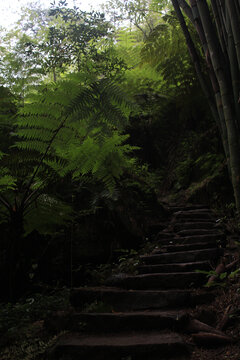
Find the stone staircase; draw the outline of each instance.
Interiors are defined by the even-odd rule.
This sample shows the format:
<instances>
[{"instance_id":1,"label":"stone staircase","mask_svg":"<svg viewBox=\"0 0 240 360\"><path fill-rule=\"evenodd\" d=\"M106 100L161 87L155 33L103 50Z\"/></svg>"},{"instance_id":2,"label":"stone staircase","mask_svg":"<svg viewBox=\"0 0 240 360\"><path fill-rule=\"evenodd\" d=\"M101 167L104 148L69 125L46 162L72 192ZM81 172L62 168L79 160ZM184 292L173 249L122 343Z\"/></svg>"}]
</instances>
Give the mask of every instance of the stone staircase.
<instances>
[{"instance_id":1,"label":"stone staircase","mask_svg":"<svg viewBox=\"0 0 240 360\"><path fill-rule=\"evenodd\" d=\"M71 303L76 310L68 316L65 327L71 329L72 332L62 336L56 345L50 351L47 358L57 360L74 360L78 359L91 360L121 360L188 359L194 346L190 335L194 332L197 340L198 330L191 325L191 310L197 305L211 302L215 296L214 292L202 287L206 280L206 276L194 270L213 270L223 252L225 238L211 211L202 205L196 206L170 207L173 219L159 232L156 237L157 245L152 253L141 257L142 263L139 267L137 275L120 275L109 279L104 287L85 287L74 289L71 295ZM107 307L107 312L93 313L85 313L81 311L85 303L91 303L95 301L103 302ZM202 323L202 327L207 333L210 327ZM152 231L159 230L157 224ZM220 334L216 329L216 336ZM84 330L81 330L84 323Z\"/></svg>"}]
</instances>

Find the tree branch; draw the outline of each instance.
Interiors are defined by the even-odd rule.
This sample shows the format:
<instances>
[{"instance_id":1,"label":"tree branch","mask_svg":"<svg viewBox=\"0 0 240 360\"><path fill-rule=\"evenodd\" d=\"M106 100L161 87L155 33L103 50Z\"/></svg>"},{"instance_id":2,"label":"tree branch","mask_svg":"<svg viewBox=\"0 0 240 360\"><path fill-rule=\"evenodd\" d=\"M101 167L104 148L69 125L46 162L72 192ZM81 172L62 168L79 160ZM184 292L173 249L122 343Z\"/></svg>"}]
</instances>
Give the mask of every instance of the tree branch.
<instances>
[{"instance_id":1,"label":"tree branch","mask_svg":"<svg viewBox=\"0 0 240 360\"><path fill-rule=\"evenodd\" d=\"M7 200L7 199L4 198L3 195L0 195L0 201L9 211L11 209L11 205L10 204Z\"/></svg>"}]
</instances>

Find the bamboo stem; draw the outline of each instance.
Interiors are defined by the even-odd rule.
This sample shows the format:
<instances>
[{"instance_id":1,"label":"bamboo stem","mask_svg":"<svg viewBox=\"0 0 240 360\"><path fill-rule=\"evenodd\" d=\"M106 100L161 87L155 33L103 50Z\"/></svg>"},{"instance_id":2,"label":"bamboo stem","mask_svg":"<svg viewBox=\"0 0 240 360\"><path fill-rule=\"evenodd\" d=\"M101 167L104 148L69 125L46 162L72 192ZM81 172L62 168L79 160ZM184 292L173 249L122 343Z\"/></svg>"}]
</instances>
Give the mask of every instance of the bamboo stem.
<instances>
[{"instance_id":1,"label":"bamboo stem","mask_svg":"<svg viewBox=\"0 0 240 360\"><path fill-rule=\"evenodd\" d=\"M188 4L185 0L179 0L179 6L182 8L184 12L188 17L192 23L194 23L194 19L191 7Z\"/></svg>"},{"instance_id":2,"label":"bamboo stem","mask_svg":"<svg viewBox=\"0 0 240 360\"><path fill-rule=\"evenodd\" d=\"M220 92L218 81L215 74L210 56L205 34L204 32L202 23L199 14L197 6L196 0L190 0L190 4L192 8L192 11L194 15L194 25L198 33L202 46L205 56L208 71L211 82L212 88L214 93L216 106L217 110L217 114L213 114L215 120L218 126L222 140L224 150L226 158L229 159L229 150L227 136L227 131L225 122ZM228 166L229 175L231 176L230 166Z\"/></svg>"},{"instance_id":3,"label":"bamboo stem","mask_svg":"<svg viewBox=\"0 0 240 360\"><path fill-rule=\"evenodd\" d=\"M235 111L237 116L236 121L236 125L239 131L240 125L240 110L238 102L239 97L240 85L240 75L238 63L236 50L234 42L234 38L232 28L232 23L230 13L227 13L228 39L228 55L230 63L231 80L234 102Z\"/></svg>"},{"instance_id":4,"label":"bamboo stem","mask_svg":"<svg viewBox=\"0 0 240 360\"><path fill-rule=\"evenodd\" d=\"M237 55L238 65L240 69L240 27L239 20L237 12L237 8L235 6L234 1L228 1L227 0L226 5L230 19L231 19L231 24L234 41L235 46Z\"/></svg>"},{"instance_id":5,"label":"bamboo stem","mask_svg":"<svg viewBox=\"0 0 240 360\"><path fill-rule=\"evenodd\" d=\"M211 97L211 93L208 87L204 78L199 59L197 52L186 24L182 13L177 0L172 0L172 3L176 12L178 18L185 37L189 52L193 62L202 88L206 97L207 97L209 101ZM214 106L213 103L212 101L212 105Z\"/></svg>"},{"instance_id":6,"label":"bamboo stem","mask_svg":"<svg viewBox=\"0 0 240 360\"><path fill-rule=\"evenodd\" d=\"M218 80L220 88L220 90L223 106L224 115L227 129L228 136L228 140L230 156L230 165L232 177L232 181L234 193L236 204L238 211L240 210L240 154L239 143L238 139L239 135L236 126L236 122L235 115L233 111L231 99L231 90L227 76L222 65L222 55L221 57L219 42L215 32L214 26L213 26L208 6L206 0L197 0L198 9L203 26L206 37L214 70Z\"/></svg>"},{"instance_id":7,"label":"bamboo stem","mask_svg":"<svg viewBox=\"0 0 240 360\"><path fill-rule=\"evenodd\" d=\"M218 9L219 19L220 17L221 27L222 29L225 42L225 48L227 48L227 35L226 24L225 13L224 13L222 4L221 0L216 0L216 4Z\"/></svg>"},{"instance_id":8,"label":"bamboo stem","mask_svg":"<svg viewBox=\"0 0 240 360\"><path fill-rule=\"evenodd\" d=\"M223 22L220 16L219 11L216 0L211 0L213 14L216 25L219 40L221 45L222 51L225 55L225 59L227 55L227 49L226 45L227 43L227 39L225 31L224 32Z\"/></svg>"}]
</instances>

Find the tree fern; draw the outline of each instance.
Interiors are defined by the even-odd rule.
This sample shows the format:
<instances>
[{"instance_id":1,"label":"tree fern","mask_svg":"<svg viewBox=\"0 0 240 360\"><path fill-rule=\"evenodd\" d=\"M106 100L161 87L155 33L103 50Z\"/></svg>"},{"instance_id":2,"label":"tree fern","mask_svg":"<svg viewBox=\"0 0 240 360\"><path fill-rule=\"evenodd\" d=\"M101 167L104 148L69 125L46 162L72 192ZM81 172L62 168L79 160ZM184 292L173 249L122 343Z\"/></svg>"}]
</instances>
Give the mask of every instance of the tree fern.
<instances>
[{"instance_id":1,"label":"tree fern","mask_svg":"<svg viewBox=\"0 0 240 360\"><path fill-rule=\"evenodd\" d=\"M0 153L0 165L2 165L0 188L4 196L8 196L8 203L14 201L16 209L24 214L28 214L38 209L36 205L50 182L59 177L71 175L73 179L81 179L82 176L89 175L101 182L112 191L116 180L120 178L124 170L130 167L135 161L128 156L135 148L126 144L127 136L119 133L127 123L132 106L120 89L114 84L105 78L97 79L82 74L72 75L56 83L40 86L38 90L31 93L24 105L19 111L15 125L14 135L17 141L10 149L11 157ZM14 200L8 192L12 190L17 194ZM4 207L3 197L1 202Z\"/></svg>"}]
</instances>

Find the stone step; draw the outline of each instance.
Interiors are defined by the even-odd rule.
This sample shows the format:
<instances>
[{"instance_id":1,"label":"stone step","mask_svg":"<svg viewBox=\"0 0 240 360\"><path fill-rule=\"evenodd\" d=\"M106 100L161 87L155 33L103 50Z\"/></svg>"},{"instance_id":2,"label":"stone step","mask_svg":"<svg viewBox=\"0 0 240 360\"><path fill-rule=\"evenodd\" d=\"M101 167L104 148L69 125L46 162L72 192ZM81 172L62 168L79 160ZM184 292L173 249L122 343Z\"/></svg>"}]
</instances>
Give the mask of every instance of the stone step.
<instances>
[{"instance_id":1,"label":"stone step","mask_svg":"<svg viewBox=\"0 0 240 360\"><path fill-rule=\"evenodd\" d=\"M207 205L201 204L190 204L188 205L168 205L168 209L175 212L180 211L199 210L201 209L208 210L209 210L209 207Z\"/></svg>"},{"instance_id":2,"label":"stone step","mask_svg":"<svg viewBox=\"0 0 240 360\"><path fill-rule=\"evenodd\" d=\"M214 242L218 242L220 243L225 240L225 235L223 234L218 235L212 234L208 234L210 235L199 235L180 237L176 237L171 239L167 239L159 240L159 246L168 245L184 244L203 243L209 242L210 243Z\"/></svg>"},{"instance_id":3,"label":"stone step","mask_svg":"<svg viewBox=\"0 0 240 360\"><path fill-rule=\"evenodd\" d=\"M110 287L83 287L81 288L73 289L71 293L70 300L72 306L78 309L84 309L85 304L98 303L103 303L107 310L107 312L118 311L133 311L149 309L162 309L166 308L171 309L177 309L183 307L190 307L210 302L214 300L216 294L212 291L210 292L204 289L197 292L188 289L182 290L128 290Z\"/></svg>"},{"instance_id":4,"label":"stone step","mask_svg":"<svg viewBox=\"0 0 240 360\"><path fill-rule=\"evenodd\" d=\"M223 233L215 229L184 229L186 230L181 230L176 233L180 236L186 237L185 236L205 235L217 235L215 236L223 235Z\"/></svg>"},{"instance_id":5,"label":"stone step","mask_svg":"<svg viewBox=\"0 0 240 360\"><path fill-rule=\"evenodd\" d=\"M165 245L162 246L158 249L156 249L151 253L155 254L159 254L167 252L172 252L185 251L196 250L205 249L216 248L216 243L215 241L213 242L197 243L187 244L183 244Z\"/></svg>"},{"instance_id":6,"label":"stone step","mask_svg":"<svg viewBox=\"0 0 240 360\"><path fill-rule=\"evenodd\" d=\"M65 335L61 338L50 352L48 358L51 360L74 360L78 359L97 360L120 360L120 359L133 356L135 360L152 359L157 356L158 359L165 359L177 354L186 356L190 353L188 347L182 337L177 334L173 333L168 334L159 332L128 332L121 334L93 335L86 335L74 333Z\"/></svg>"},{"instance_id":7,"label":"stone step","mask_svg":"<svg viewBox=\"0 0 240 360\"><path fill-rule=\"evenodd\" d=\"M206 275L201 273L193 272L178 272L174 273L173 272L169 273L161 273L147 274L143 274L132 276L127 275L119 277L117 276L111 278L106 281L106 285L115 286L127 289L170 289L174 288L177 289L181 289L203 285L206 281Z\"/></svg>"},{"instance_id":8,"label":"stone step","mask_svg":"<svg viewBox=\"0 0 240 360\"><path fill-rule=\"evenodd\" d=\"M140 274L155 273L160 273L181 272L192 272L196 270L203 270L207 271L212 269L211 268L210 263L207 261L201 261L197 262L179 263L164 264L156 265L145 265L139 266L138 271Z\"/></svg>"},{"instance_id":9,"label":"stone step","mask_svg":"<svg viewBox=\"0 0 240 360\"><path fill-rule=\"evenodd\" d=\"M210 219L196 218L196 219L185 217L187 218L182 218L174 219L174 217L171 221L171 223L172 227L175 223L196 223L196 222L205 224L206 223L211 223L215 225L216 225L216 220L214 219Z\"/></svg>"},{"instance_id":10,"label":"stone step","mask_svg":"<svg viewBox=\"0 0 240 360\"><path fill-rule=\"evenodd\" d=\"M173 226L174 231L178 232L184 230L204 229L205 230L221 229L221 226L214 221L212 222L196 222L192 221L194 222L185 222L175 223Z\"/></svg>"},{"instance_id":11,"label":"stone step","mask_svg":"<svg viewBox=\"0 0 240 360\"><path fill-rule=\"evenodd\" d=\"M175 263L200 261L209 260L216 260L222 253L223 255L223 250L218 248L215 248L211 249L196 250L180 252L175 252L160 254L147 255L141 256L141 260L142 260L147 264L153 265L154 264L162 264Z\"/></svg>"},{"instance_id":12,"label":"stone step","mask_svg":"<svg viewBox=\"0 0 240 360\"><path fill-rule=\"evenodd\" d=\"M199 211L179 211L181 212L177 212L174 214L174 218L178 220L179 219L192 219L197 220L195 219L209 220L213 220L213 215L211 212Z\"/></svg>"},{"instance_id":13,"label":"stone step","mask_svg":"<svg viewBox=\"0 0 240 360\"><path fill-rule=\"evenodd\" d=\"M60 328L61 330L76 331L80 331L81 325L84 326L84 331L92 333L99 332L100 328L102 333L128 331L142 331L147 330L149 331L166 329L175 330L181 329L186 326L189 318L189 316L186 311L181 310L171 311L156 311L146 310L144 311L100 313L78 313L66 314L56 313L45 321L46 328L56 332ZM62 327L58 327L61 322Z\"/></svg>"},{"instance_id":14,"label":"stone step","mask_svg":"<svg viewBox=\"0 0 240 360\"><path fill-rule=\"evenodd\" d=\"M209 213L213 214L212 210L209 208L205 207L199 208L195 208L191 207L189 208L184 208L181 210L174 213L174 214L179 213Z\"/></svg>"}]
</instances>

